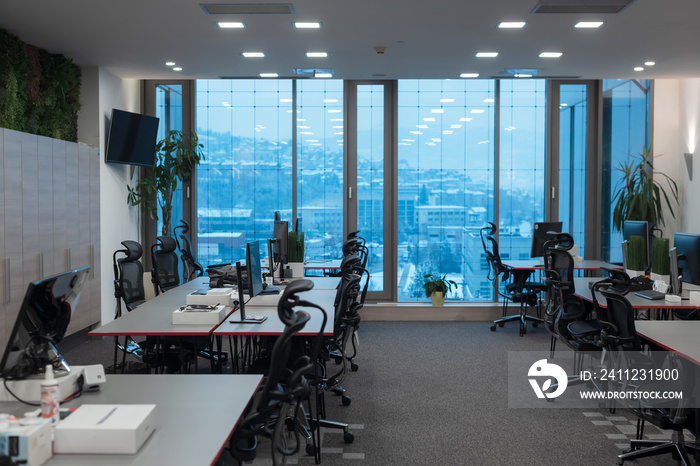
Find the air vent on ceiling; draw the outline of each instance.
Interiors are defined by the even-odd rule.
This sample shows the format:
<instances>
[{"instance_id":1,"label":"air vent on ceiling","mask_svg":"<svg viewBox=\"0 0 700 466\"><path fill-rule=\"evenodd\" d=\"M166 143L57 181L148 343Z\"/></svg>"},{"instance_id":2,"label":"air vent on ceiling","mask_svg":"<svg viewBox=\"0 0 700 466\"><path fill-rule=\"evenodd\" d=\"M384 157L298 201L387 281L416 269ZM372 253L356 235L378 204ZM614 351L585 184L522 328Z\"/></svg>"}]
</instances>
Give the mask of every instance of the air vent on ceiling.
<instances>
[{"instance_id":1,"label":"air vent on ceiling","mask_svg":"<svg viewBox=\"0 0 700 466\"><path fill-rule=\"evenodd\" d=\"M541 0L530 13L562 13L585 14L617 14L636 0Z\"/></svg>"},{"instance_id":2,"label":"air vent on ceiling","mask_svg":"<svg viewBox=\"0 0 700 466\"><path fill-rule=\"evenodd\" d=\"M282 3L278 4L199 4L207 14L233 14L237 15L254 14L293 14L294 12L293 5L288 3Z\"/></svg>"}]
</instances>

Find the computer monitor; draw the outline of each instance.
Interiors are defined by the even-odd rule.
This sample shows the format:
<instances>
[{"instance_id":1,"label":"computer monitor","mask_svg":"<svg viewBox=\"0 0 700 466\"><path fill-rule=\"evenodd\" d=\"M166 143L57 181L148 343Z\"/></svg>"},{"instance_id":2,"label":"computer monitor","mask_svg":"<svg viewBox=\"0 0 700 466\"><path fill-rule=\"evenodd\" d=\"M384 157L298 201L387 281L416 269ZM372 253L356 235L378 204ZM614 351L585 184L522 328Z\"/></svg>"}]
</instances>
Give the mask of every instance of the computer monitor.
<instances>
[{"instance_id":1,"label":"computer monitor","mask_svg":"<svg viewBox=\"0 0 700 466\"><path fill-rule=\"evenodd\" d=\"M276 264L287 264L288 244L288 222L286 221L277 220L274 222L273 235L272 235L275 240L273 250L273 258ZM284 278L284 267L280 267L280 278Z\"/></svg>"},{"instance_id":2,"label":"computer monitor","mask_svg":"<svg viewBox=\"0 0 700 466\"><path fill-rule=\"evenodd\" d=\"M638 236L642 238L643 242L643 266L645 271L650 269L650 247L651 225L646 221L625 220L623 223L623 239L627 241L633 236Z\"/></svg>"},{"instance_id":3,"label":"computer monitor","mask_svg":"<svg viewBox=\"0 0 700 466\"><path fill-rule=\"evenodd\" d=\"M680 274L678 265L678 261L677 248L674 247L669 250L670 266L670 279L671 293L677 295L682 295L682 285L680 279Z\"/></svg>"},{"instance_id":4,"label":"computer monitor","mask_svg":"<svg viewBox=\"0 0 700 466\"><path fill-rule=\"evenodd\" d=\"M548 233L553 232L558 233L562 231L562 222L536 222L533 226L532 239L530 257L534 258L539 257L544 257L544 243L548 241L554 236Z\"/></svg>"},{"instance_id":5,"label":"computer monitor","mask_svg":"<svg viewBox=\"0 0 700 466\"><path fill-rule=\"evenodd\" d=\"M246 243L246 259L247 285L248 293L251 298L261 293L263 288L262 283L260 256L259 241L254 241Z\"/></svg>"},{"instance_id":6,"label":"computer monitor","mask_svg":"<svg viewBox=\"0 0 700 466\"><path fill-rule=\"evenodd\" d=\"M622 246L621 244L622 249L623 265L624 270L629 270L629 241L625 240L626 241L622 241Z\"/></svg>"},{"instance_id":7,"label":"computer monitor","mask_svg":"<svg viewBox=\"0 0 700 466\"><path fill-rule=\"evenodd\" d=\"M700 234L677 233L674 236L674 246L677 250L678 267L681 281L698 285L700 285Z\"/></svg>"},{"instance_id":8,"label":"computer monitor","mask_svg":"<svg viewBox=\"0 0 700 466\"><path fill-rule=\"evenodd\" d=\"M281 220L280 216L280 212L278 211L274 211L274 221L278 221Z\"/></svg>"},{"instance_id":9,"label":"computer monitor","mask_svg":"<svg viewBox=\"0 0 700 466\"><path fill-rule=\"evenodd\" d=\"M85 267L69 271L30 283L16 319L0 364L0 377L7 379L22 379L43 374L46 365L52 365L57 373L70 371L70 367L61 356L56 345L63 339L70 323L72 313L78 302L82 288L90 267Z\"/></svg>"}]
</instances>

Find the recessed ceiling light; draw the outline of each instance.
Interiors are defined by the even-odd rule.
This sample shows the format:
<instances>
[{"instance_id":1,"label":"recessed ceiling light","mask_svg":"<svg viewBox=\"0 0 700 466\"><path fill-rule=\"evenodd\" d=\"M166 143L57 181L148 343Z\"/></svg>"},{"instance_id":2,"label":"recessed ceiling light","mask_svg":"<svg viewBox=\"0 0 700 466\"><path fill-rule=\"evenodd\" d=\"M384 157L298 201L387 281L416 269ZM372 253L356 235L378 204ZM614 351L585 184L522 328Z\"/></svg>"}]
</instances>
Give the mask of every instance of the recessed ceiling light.
<instances>
[{"instance_id":1,"label":"recessed ceiling light","mask_svg":"<svg viewBox=\"0 0 700 466\"><path fill-rule=\"evenodd\" d=\"M473 118L465 117L461 117L459 121L468 122L473 120Z\"/></svg>"},{"instance_id":2,"label":"recessed ceiling light","mask_svg":"<svg viewBox=\"0 0 700 466\"><path fill-rule=\"evenodd\" d=\"M276 78L279 76L278 73L260 73L260 77L263 78Z\"/></svg>"},{"instance_id":3,"label":"recessed ceiling light","mask_svg":"<svg viewBox=\"0 0 700 466\"><path fill-rule=\"evenodd\" d=\"M338 99L324 99L324 102L327 103L337 103L338 101Z\"/></svg>"},{"instance_id":4,"label":"recessed ceiling light","mask_svg":"<svg viewBox=\"0 0 700 466\"><path fill-rule=\"evenodd\" d=\"M528 23L524 22L501 22L498 24L498 28L522 28Z\"/></svg>"},{"instance_id":5,"label":"recessed ceiling light","mask_svg":"<svg viewBox=\"0 0 700 466\"><path fill-rule=\"evenodd\" d=\"M182 71L182 67L174 67L173 70L176 71Z\"/></svg>"},{"instance_id":6,"label":"recessed ceiling light","mask_svg":"<svg viewBox=\"0 0 700 466\"><path fill-rule=\"evenodd\" d=\"M532 78L533 75L532 74L522 73L516 73L514 76L514 77L519 78Z\"/></svg>"},{"instance_id":7,"label":"recessed ceiling light","mask_svg":"<svg viewBox=\"0 0 700 466\"><path fill-rule=\"evenodd\" d=\"M643 71L644 69L643 67L639 66L637 67L636 68L635 66L634 71Z\"/></svg>"},{"instance_id":8,"label":"recessed ceiling light","mask_svg":"<svg viewBox=\"0 0 700 466\"><path fill-rule=\"evenodd\" d=\"M652 61L648 61L643 64L646 66L654 66L655 64L656 63Z\"/></svg>"},{"instance_id":9,"label":"recessed ceiling light","mask_svg":"<svg viewBox=\"0 0 700 466\"><path fill-rule=\"evenodd\" d=\"M172 61L165 62L166 66L171 66L169 67L175 66L176 63Z\"/></svg>"},{"instance_id":10,"label":"recessed ceiling light","mask_svg":"<svg viewBox=\"0 0 700 466\"><path fill-rule=\"evenodd\" d=\"M493 58L498 56L498 52L478 52L476 55L476 57L481 58Z\"/></svg>"},{"instance_id":11,"label":"recessed ceiling light","mask_svg":"<svg viewBox=\"0 0 700 466\"><path fill-rule=\"evenodd\" d=\"M462 78L477 78L479 75L479 73L463 73L459 75Z\"/></svg>"},{"instance_id":12,"label":"recessed ceiling light","mask_svg":"<svg viewBox=\"0 0 700 466\"><path fill-rule=\"evenodd\" d=\"M246 27L245 23L241 22L219 22L217 23L220 28L244 28Z\"/></svg>"},{"instance_id":13,"label":"recessed ceiling light","mask_svg":"<svg viewBox=\"0 0 700 466\"><path fill-rule=\"evenodd\" d=\"M314 76L316 78L331 78L334 76L330 73L315 73Z\"/></svg>"},{"instance_id":14,"label":"recessed ceiling light","mask_svg":"<svg viewBox=\"0 0 700 466\"><path fill-rule=\"evenodd\" d=\"M431 113L440 114L444 113L445 110L441 108L439 109L431 109Z\"/></svg>"},{"instance_id":15,"label":"recessed ceiling light","mask_svg":"<svg viewBox=\"0 0 700 466\"><path fill-rule=\"evenodd\" d=\"M564 54L561 52L543 52L539 54L539 57L544 58L558 58L562 56Z\"/></svg>"},{"instance_id":16,"label":"recessed ceiling light","mask_svg":"<svg viewBox=\"0 0 700 466\"><path fill-rule=\"evenodd\" d=\"M428 125L420 124L415 126L418 128L421 129L428 129L429 127Z\"/></svg>"},{"instance_id":17,"label":"recessed ceiling light","mask_svg":"<svg viewBox=\"0 0 700 466\"><path fill-rule=\"evenodd\" d=\"M482 102L487 103L493 103L495 100L492 98L486 98L482 100L484 101Z\"/></svg>"},{"instance_id":18,"label":"recessed ceiling light","mask_svg":"<svg viewBox=\"0 0 700 466\"><path fill-rule=\"evenodd\" d=\"M579 22L573 27L578 28L598 28L603 25L603 22Z\"/></svg>"},{"instance_id":19,"label":"recessed ceiling light","mask_svg":"<svg viewBox=\"0 0 700 466\"><path fill-rule=\"evenodd\" d=\"M265 57L265 54L262 52L243 52L242 55L247 58L260 58Z\"/></svg>"},{"instance_id":20,"label":"recessed ceiling light","mask_svg":"<svg viewBox=\"0 0 700 466\"><path fill-rule=\"evenodd\" d=\"M328 108L327 113L341 113L342 110L338 109L329 109ZM331 121L337 121L332 119L331 119ZM342 121L342 118L341 120L338 121Z\"/></svg>"},{"instance_id":21,"label":"recessed ceiling light","mask_svg":"<svg viewBox=\"0 0 700 466\"><path fill-rule=\"evenodd\" d=\"M422 121L430 122L434 122L437 120L433 117L426 117L422 119L424 120Z\"/></svg>"},{"instance_id":22,"label":"recessed ceiling light","mask_svg":"<svg viewBox=\"0 0 700 466\"><path fill-rule=\"evenodd\" d=\"M313 58L324 58L328 56L328 53L324 52L306 52L306 57Z\"/></svg>"},{"instance_id":23,"label":"recessed ceiling light","mask_svg":"<svg viewBox=\"0 0 700 466\"><path fill-rule=\"evenodd\" d=\"M485 112L485 110L483 109L473 109L469 112L475 114L481 114Z\"/></svg>"},{"instance_id":24,"label":"recessed ceiling light","mask_svg":"<svg viewBox=\"0 0 700 466\"><path fill-rule=\"evenodd\" d=\"M440 101L442 103L451 103L455 101L455 99L453 98L441 98Z\"/></svg>"},{"instance_id":25,"label":"recessed ceiling light","mask_svg":"<svg viewBox=\"0 0 700 466\"><path fill-rule=\"evenodd\" d=\"M293 102L293 99L287 98L281 98L280 101L282 103L289 103Z\"/></svg>"},{"instance_id":26,"label":"recessed ceiling light","mask_svg":"<svg viewBox=\"0 0 700 466\"><path fill-rule=\"evenodd\" d=\"M295 22L293 23L295 28L312 29L321 28L321 23L319 22Z\"/></svg>"}]
</instances>

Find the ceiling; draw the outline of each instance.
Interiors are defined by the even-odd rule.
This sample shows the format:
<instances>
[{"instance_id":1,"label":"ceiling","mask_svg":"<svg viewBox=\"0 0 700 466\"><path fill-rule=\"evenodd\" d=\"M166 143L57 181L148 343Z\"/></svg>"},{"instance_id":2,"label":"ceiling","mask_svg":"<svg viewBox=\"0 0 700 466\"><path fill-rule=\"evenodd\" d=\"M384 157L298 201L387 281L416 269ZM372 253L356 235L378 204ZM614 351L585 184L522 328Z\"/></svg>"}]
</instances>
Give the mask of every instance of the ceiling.
<instances>
[{"instance_id":1,"label":"ceiling","mask_svg":"<svg viewBox=\"0 0 700 466\"><path fill-rule=\"evenodd\" d=\"M618 13L560 13L532 14L539 0L291 0L294 14L208 15L197 0L1 0L0 5L0 27L20 37L23 41L72 58L79 65L103 67L121 78L160 79L236 77L258 77L260 72L276 72L281 77L294 77L293 68L334 69L334 77L348 79L458 78L461 73L479 73L481 78L503 76L503 69L541 69L539 77L619 78L669 78L700 77L700 0L637 0ZM321 21L322 29L294 29L292 21ZM244 21L246 29L220 29L217 21ZM599 29L574 29L577 21L605 21ZM498 29L500 21L527 21L523 29ZM242 58L244 51L264 51L266 58ZM328 58L306 58L306 51L328 51ZM498 51L497 58L475 58L479 51ZM564 52L560 58L539 58L540 52ZM585 4L605 4L615 0L576 0ZM632 70L648 61L657 63L640 71ZM165 61L175 61L182 71L173 71ZM205 0L201 3L229 3L233 1ZM387 47L383 54L376 53L375 46ZM251 0L237 3L262 3Z\"/></svg>"}]
</instances>

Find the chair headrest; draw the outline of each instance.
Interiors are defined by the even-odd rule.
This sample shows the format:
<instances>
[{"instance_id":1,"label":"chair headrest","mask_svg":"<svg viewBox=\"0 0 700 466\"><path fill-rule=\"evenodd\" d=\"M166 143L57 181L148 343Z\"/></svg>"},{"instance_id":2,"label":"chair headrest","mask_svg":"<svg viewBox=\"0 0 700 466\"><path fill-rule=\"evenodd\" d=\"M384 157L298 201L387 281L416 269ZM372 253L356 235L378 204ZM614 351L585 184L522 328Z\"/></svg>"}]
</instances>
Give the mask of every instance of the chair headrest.
<instances>
[{"instance_id":1,"label":"chair headrest","mask_svg":"<svg viewBox=\"0 0 700 466\"><path fill-rule=\"evenodd\" d=\"M121 260L124 262L132 262L136 261L140 259L143 253L143 248L138 242L130 240L126 240L121 242L121 243L126 249L125 253L126 257Z\"/></svg>"},{"instance_id":2,"label":"chair headrest","mask_svg":"<svg viewBox=\"0 0 700 466\"><path fill-rule=\"evenodd\" d=\"M293 308L299 300L298 293L311 290L315 286L311 280L301 279L292 282L286 286L278 303L278 314L280 318L286 325L290 325L294 322L293 317L294 313Z\"/></svg>"},{"instance_id":3,"label":"chair headrest","mask_svg":"<svg viewBox=\"0 0 700 466\"><path fill-rule=\"evenodd\" d=\"M160 243L160 252L161 254L173 252L176 250L177 246L175 239L169 236L160 236L155 239Z\"/></svg>"}]
</instances>

